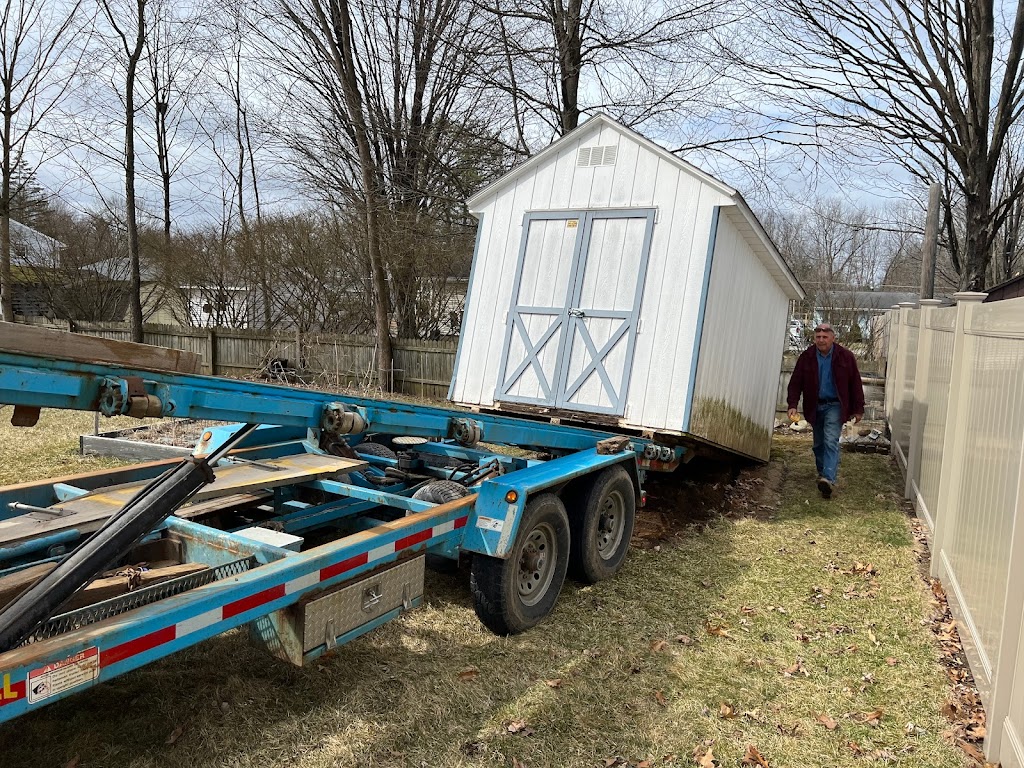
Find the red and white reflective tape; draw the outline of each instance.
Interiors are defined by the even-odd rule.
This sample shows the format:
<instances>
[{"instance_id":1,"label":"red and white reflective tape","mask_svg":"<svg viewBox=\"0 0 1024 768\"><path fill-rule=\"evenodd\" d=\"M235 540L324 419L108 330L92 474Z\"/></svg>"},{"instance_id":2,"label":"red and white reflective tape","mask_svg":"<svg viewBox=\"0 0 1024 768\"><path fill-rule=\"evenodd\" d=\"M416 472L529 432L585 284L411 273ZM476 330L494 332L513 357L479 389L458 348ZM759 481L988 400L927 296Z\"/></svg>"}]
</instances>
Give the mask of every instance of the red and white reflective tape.
<instances>
[{"instance_id":1,"label":"red and white reflective tape","mask_svg":"<svg viewBox=\"0 0 1024 768\"><path fill-rule=\"evenodd\" d=\"M299 592L359 567L375 563L389 556L465 526L468 520L467 516L440 524L355 556L245 597L228 603L143 636L110 648L102 649L100 653L100 667L107 667L176 639L182 638L286 596Z\"/></svg>"}]
</instances>

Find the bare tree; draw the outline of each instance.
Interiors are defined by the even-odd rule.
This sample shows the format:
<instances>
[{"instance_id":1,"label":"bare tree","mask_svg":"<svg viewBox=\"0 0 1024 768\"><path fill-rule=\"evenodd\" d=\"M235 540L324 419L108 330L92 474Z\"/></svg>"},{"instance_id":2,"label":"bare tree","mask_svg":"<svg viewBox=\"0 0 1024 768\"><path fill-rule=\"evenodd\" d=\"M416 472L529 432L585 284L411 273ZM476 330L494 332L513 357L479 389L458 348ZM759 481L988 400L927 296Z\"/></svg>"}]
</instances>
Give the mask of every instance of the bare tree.
<instances>
[{"instance_id":1,"label":"bare tree","mask_svg":"<svg viewBox=\"0 0 1024 768\"><path fill-rule=\"evenodd\" d=\"M468 223L464 203L468 190L464 162L471 155L483 160L495 139L488 120L501 107L482 101L483 90L478 78L481 47L486 43L475 6L462 0L406 0L390 5L364 0L278 0L289 28L272 36L281 74L287 85L292 114L285 137L308 187L336 211L358 210L365 222L359 244L373 296L380 382L386 383L390 372L392 316L399 333L415 333L413 313L423 262L430 257L428 233L464 229Z\"/></svg>"},{"instance_id":2,"label":"bare tree","mask_svg":"<svg viewBox=\"0 0 1024 768\"><path fill-rule=\"evenodd\" d=\"M138 110L136 103L136 90L140 64L145 50L147 27L147 11L149 0L130 0L122 5L115 0L100 0L103 12L116 45L124 79L122 85L124 127L123 162L125 198L125 219L127 230L127 247L130 275L130 324L132 341L143 342L143 319L138 212L136 189L137 164L135 127Z\"/></svg>"},{"instance_id":3,"label":"bare tree","mask_svg":"<svg viewBox=\"0 0 1024 768\"><path fill-rule=\"evenodd\" d=\"M182 11L181 6L168 0L147 0L150 4L144 37L145 85L149 91L147 100L152 111L153 149L157 162L162 201L162 222L165 244L170 245L172 234L172 207L171 184L174 177L196 148L196 133L187 118L188 103L198 83L204 65L199 36L199 18Z\"/></svg>"},{"instance_id":4,"label":"bare tree","mask_svg":"<svg viewBox=\"0 0 1024 768\"><path fill-rule=\"evenodd\" d=\"M1016 15L1004 26L991 0L880 0L866 3L855 0L782 0L772 4L751 4L748 46L736 57L760 76L767 93L776 93L794 109L792 117L810 131L844 137L842 152L852 151L851 141L860 141L876 162L881 152L926 183L934 178L947 181L946 222L948 233L954 218L953 207L962 201L964 226L963 251L951 237L950 256L963 288L982 288L997 232L1024 191L1024 174L1019 174L997 190L996 178L1011 131L1020 118L1023 96L1021 58L1024 47L1024 2L1009 6Z\"/></svg>"},{"instance_id":5,"label":"bare tree","mask_svg":"<svg viewBox=\"0 0 1024 768\"><path fill-rule=\"evenodd\" d=\"M5 321L13 321L10 224L12 200L18 195L16 168L26 162L25 152L30 139L36 135L41 124L67 95L77 61L75 50L74 32L81 4L78 0L62 5L55 5L44 0L8 0L0 14L0 109L3 118L0 127L0 276L0 314Z\"/></svg>"},{"instance_id":6,"label":"bare tree","mask_svg":"<svg viewBox=\"0 0 1024 768\"><path fill-rule=\"evenodd\" d=\"M662 3L637 3L621 0L606 3L595 0L479 0L483 9L493 17L493 62L489 70L491 84L509 95L520 150L529 150L531 122L545 126L556 135L563 135L576 127L585 111L606 111L630 125L665 116L678 123L680 106L706 99L715 79L722 74L710 50L711 32L731 21L734 3L705 0L672 0Z\"/></svg>"},{"instance_id":7,"label":"bare tree","mask_svg":"<svg viewBox=\"0 0 1024 768\"><path fill-rule=\"evenodd\" d=\"M350 187L358 189L365 222L366 251L375 306L374 323L377 346L377 375L380 386L388 387L391 380L392 354L387 284L381 248L381 227L379 213L383 205L379 165L374 160L371 116L367 107L368 95L360 74L364 60L358 47L361 41L350 0L278 0L277 7L289 24L297 48L284 47L280 52L286 70L321 100L331 116L333 129L342 133L350 143L346 154L354 177L349 179Z\"/></svg>"}]
</instances>

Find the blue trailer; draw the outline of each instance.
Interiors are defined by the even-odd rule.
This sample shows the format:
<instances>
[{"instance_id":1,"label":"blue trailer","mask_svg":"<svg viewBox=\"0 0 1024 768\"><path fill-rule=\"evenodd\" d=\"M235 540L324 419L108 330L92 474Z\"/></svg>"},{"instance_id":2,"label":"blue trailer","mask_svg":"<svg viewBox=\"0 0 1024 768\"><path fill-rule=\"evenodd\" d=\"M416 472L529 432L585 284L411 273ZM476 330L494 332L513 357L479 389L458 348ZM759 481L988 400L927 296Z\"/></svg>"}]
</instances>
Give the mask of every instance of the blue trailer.
<instances>
[{"instance_id":1,"label":"blue trailer","mask_svg":"<svg viewBox=\"0 0 1024 768\"><path fill-rule=\"evenodd\" d=\"M206 431L189 457L0 488L0 579L32 581L0 611L0 723L56 701L230 629L246 625L253 640L279 658L300 666L420 604L426 566L447 567L469 558L474 608L485 626L501 635L525 631L549 615L567 574L587 584L614 576L626 555L646 472L674 470L686 451L632 436L515 417L352 397L286 386L34 354L0 352L0 404L14 406L14 424L32 425L42 408L239 422ZM137 580L134 589L93 602L99 575L120 569L115 579ZM138 562L173 557L182 574L152 583ZM118 354L131 360L133 345L122 344Z\"/></svg>"}]
</instances>

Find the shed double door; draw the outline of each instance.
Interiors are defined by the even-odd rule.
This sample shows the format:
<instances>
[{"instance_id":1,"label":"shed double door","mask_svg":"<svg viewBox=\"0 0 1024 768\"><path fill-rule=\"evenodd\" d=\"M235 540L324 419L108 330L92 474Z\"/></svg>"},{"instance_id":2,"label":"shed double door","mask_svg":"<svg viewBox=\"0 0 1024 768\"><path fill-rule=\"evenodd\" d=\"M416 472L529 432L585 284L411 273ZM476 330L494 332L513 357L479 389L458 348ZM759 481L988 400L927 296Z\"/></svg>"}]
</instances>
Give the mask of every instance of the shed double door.
<instances>
[{"instance_id":1,"label":"shed double door","mask_svg":"<svg viewBox=\"0 0 1024 768\"><path fill-rule=\"evenodd\" d=\"M495 397L499 401L524 403L604 414L623 416L655 215L653 208L616 210L530 213L525 218Z\"/></svg>"}]
</instances>

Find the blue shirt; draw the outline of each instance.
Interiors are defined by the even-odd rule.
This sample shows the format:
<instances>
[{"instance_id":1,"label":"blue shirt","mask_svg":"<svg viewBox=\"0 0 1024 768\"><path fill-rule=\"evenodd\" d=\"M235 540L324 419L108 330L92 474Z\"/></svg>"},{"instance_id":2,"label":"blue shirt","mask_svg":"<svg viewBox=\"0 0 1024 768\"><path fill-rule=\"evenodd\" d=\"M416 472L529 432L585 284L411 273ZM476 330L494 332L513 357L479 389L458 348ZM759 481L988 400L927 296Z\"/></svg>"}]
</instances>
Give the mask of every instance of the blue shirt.
<instances>
[{"instance_id":1,"label":"blue shirt","mask_svg":"<svg viewBox=\"0 0 1024 768\"><path fill-rule=\"evenodd\" d=\"M834 346L827 355L822 355L820 351L816 351L818 366L819 382L818 395L819 401L825 399L838 399L838 396L833 376L832 363Z\"/></svg>"}]
</instances>

